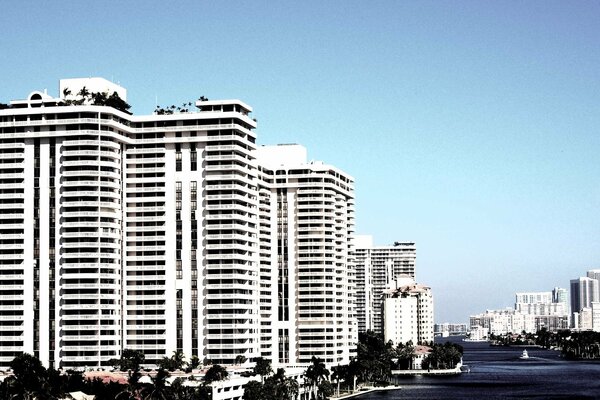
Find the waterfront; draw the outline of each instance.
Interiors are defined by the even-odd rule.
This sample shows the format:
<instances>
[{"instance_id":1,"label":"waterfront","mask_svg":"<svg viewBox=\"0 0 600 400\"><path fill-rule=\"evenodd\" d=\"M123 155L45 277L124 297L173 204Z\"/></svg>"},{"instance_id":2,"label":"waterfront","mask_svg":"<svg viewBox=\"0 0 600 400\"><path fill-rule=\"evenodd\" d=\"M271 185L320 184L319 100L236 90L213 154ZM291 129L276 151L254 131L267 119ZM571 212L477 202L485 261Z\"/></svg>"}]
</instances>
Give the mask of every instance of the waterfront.
<instances>
[{"instance_id":1,"label":"waterfront","mask_svg":"<svg viewBox=\"0 0 600 400\"><path fill-rule=\"evenodd\" d=\"M517 347L493 347L486 343L473 343L461 342L465 349L464 362L472 371L459 376L443 377L417 376L404 379L400 383L402 390L375 392L358 397L362 400L428 399L593 399L600 399L600 362L578 361L567 361L559 357L559 352L536 348L527 348L530 357L527 361L519 359L523 348Z\"/></svg>"}]
</instances>

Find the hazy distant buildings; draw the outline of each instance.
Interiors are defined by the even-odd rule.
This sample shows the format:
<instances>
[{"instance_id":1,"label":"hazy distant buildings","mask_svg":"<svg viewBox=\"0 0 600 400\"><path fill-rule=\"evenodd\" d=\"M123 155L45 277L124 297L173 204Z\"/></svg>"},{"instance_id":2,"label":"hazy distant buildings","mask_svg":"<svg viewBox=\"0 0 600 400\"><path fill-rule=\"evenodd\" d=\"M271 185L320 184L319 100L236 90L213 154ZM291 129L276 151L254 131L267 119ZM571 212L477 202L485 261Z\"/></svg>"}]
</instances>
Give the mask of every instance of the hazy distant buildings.
<instances>
[{"instance_id":1,"label":"hazy distant buildings","mask_svg":"<svg viewBox=\"0 0 600 400\"><path fill-rule=\"evenodd\" d=\"M564 316L568 315L568 304L566 301L566 290L561 288L556 288L552 291L544 292L524 292L516 293L515 298L515 309L517 312L539 316L544 315L555 315Z\"/></svg>"},{"instance_id":2,"label":"hazy distant buildings","mask_svg":"<svg viewBox=\"0 0 600 400\"><path fill-rule=\"evenodd\" d=\"M356 269L356 310L359 333L368 330L372 330L379 333L383 332L381 317L381 305L383 292L387 288L393 287L395 280L402 276L407 276L414 279L415 275L416 245L412 242L397 242L390 246L373 246L372 236L356 235L354 239L354 245Z\"/></svg>"},{"instance_id":3,"label":"hazy distant buildings","mask_svg":"<svg viewBox=\"0 0 600 400\"><path fill-rule=\"evenodd\" d=\"M487 310L486 312L479 314L470 316L470 325L471 329L475 328L479 326L487 329L490 334L500 335L510 333L519 333L523 331L530 333L535 333L536 330L535 319L534 315L520 313L511 308L509 308L502 310Z\"/></svg>"},{"instance_id":4,"label":"hazy distant buildings","mask_svg":"<svg viewBox=\"0 0 600 400\"><path fill-rule=\"evenodd\" d=\"M399 277L396 281L396 287L385 290L383 294L382 313L382 319L384 338L386 342L391 340L395 344L404 343L411 341L415 344L420 344L433 342L434 338L433 323L433 299L431 288L423 285L416 284L413 278L407 277Z\"/></svg>"},{"instance_id":5,"label":"hazy distant buildings","mask_svg":"<svg viewBox=\"0 0 600 400\"><path fill-rule=\"evenodd\" d=\"M439 324L434 324L434 334L437 335L447 336L448 335L455 335L464 334L468 332L468 328L467 324L461 323L443 323Z\"/></svg>"},{"instance_id":6,"label":"hazy distant buildings","mask_svg":"<svg viewBox=\"0 0 600 400\"><path fill-rule=\"evenodd\" d=\"M553 331L568 328L568 306L566 302L566 289L555 287L552 291L542 292L520 292L515 294L515 304L514 309L494 310L489 310L484 313L470 316L470 328L473 329L479 326L486 328L492 334L519 333L523 331L533 334L543 328Z\"/></svg>"}]
</instances>

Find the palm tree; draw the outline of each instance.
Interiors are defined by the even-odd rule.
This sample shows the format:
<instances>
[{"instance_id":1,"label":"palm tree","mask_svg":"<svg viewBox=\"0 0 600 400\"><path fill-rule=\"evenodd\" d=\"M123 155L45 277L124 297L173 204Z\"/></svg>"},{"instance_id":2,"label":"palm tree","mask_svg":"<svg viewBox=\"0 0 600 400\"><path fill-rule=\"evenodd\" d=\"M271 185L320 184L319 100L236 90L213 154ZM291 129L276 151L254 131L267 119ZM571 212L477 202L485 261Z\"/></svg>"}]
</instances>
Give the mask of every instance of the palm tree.
<instances>
[{"instance_id":1,"label":"palm tree","mask_svg":"<svg viewBox=\"0 0 600 400\"><path fill-rule=\"evenodd\" d=\"M185 365L188 363L184 361L184 354L180 351L173 351L173 355L170 357L164 357L160 360L158 364L160 368L170 371L172 371L184 369Z\"/></svg>"},{"instance_id":2,"label":"palm tree","mask_svg":"<svg viewBox=\"0 0 600 400\"><path fill-rule=\"evenodd\" d=\"M330 373L326 367L322 359L313 356L311 360L312 364L308 368L305 373L305 376L308 382L311 384L313 393L313 399L318 399L318 386L321 381L326 380Z\"/></svg>"},{"instance_id":3,"label":"palm tree","mask_svg":"<svg viewBox=\"0 0 600 400\"><path fill-rule=\"evenodd\" d=\"M140 398L141 385L139 382L141 375L138 368L134 370L130 370L129 373L128 383L122 391L118 393L115 399L118 400L136 400Z\"/></svg>"},{"instance_id":4,"label":"palm tree","mask_svg":"<svg viewBox=\"0 0 600 400\"><path fill-rule=\"evenodd\" d=\"M170 389L166 384L166 379L170 376L169 372L163 369L158 369L156 376L152 378L153 384L147 387L142 390L143 400L165 400L173 398L172 393Z\"/></svg>"},{"instance_id":5,"label":"palm tree","mask_svg":"<svg viewBox=\"0 0 600 400\"><path fill-rule=\"evenodd\" d=\"M332 367L332 373L331 378L336 380L337 390L337 397L339 397L340 393L340 380L344 378L346 376L347 372L347 365L337 365L339 366Z\"/></svg>"},{"instance_id":6,"label":"palm tree","mask_svg":"<svg viewBox=\"0 0 600 400\"><path fill-rule=\"evenodd\" d=\"M237 355L234 362L235 364L240 365L246 362L247 360L247 358L243 355L239 354L241 355Z\"/></svg>"},{"instance_id":7,"label":"palm tree","mask_svg":"<svg viewBox=\"0 0 600 400\"><path fill-rule=\"evenodd\" d=\"M86 86L83 86L77 94L85 99L90 95L90 93Z\"/></svg>"}]
</instances>

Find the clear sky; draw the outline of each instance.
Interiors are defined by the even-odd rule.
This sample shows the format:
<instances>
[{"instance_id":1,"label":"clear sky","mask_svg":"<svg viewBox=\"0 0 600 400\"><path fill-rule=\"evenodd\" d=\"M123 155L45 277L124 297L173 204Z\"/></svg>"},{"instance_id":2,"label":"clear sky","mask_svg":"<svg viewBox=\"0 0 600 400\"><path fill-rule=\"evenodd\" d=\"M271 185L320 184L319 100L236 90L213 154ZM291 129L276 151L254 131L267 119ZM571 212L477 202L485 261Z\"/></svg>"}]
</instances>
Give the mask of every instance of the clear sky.
<instances>
[{"instance_id":1,"label":"clear sky","mask_svg":"<svg viewBox=\"0 0 600 400\"><path fill-rule=\"evenodd\" d=\"M600 110L600 3L596 1L244 1L143 1L4 2L1 11L0 102L24 98L32 91L47 88L50 94L58 95L58 79L101 75L128 88L128 100L136 114L149 114L158 105L182 104L204 95L210 99L239 98L254 107L259 144L300 143L308 147L309 157L333 164L356 177L357 234L373 234L376 244L390 244L397 239L417 242L417 280L433 287L437 321L468 322L468 314L512 305L515 291L547 291L585 273L586 268L600 267Z\"/></svg>"}]
</instances>

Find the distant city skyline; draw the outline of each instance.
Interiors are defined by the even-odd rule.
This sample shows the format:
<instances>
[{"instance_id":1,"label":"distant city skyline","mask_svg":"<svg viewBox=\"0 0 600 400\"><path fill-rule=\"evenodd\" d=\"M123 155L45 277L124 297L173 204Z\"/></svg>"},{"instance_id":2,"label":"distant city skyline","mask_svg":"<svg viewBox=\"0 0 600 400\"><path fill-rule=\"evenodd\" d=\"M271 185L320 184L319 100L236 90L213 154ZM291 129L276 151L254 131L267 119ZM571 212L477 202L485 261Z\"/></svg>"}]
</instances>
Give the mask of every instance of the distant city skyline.
<instances>
[{"instance_id":1,"label":"distant city skyline","mask_svg":"<svg viewBox=\"0 0 600 400\"><path fill-rule=\"evenodd\" d=\"M103 76L127 87L134 114L150 114L156 106L180 105L204 96L211 98L236 98L253 105L259 144L298 143L311 149L310 158L325 160L353 176L356 183L356 233L372 235L378 245L390 245L397 240L417 243L416 280L433 288L436 322L468 322L468 316L485 308L511 307L514 292L537 291L566 286L583 271L600 267L600 188L596 183L600 174L599 152L600 60L600 3L555 1L505 2L366 1L279 3L261 1L226 4L183 1L172 7L161 2L4 3L2 47L7 56L1 66L0 103L23 97L36 88L58 96L57 79L69 77Z\"/></svg>"}]
</instances>

